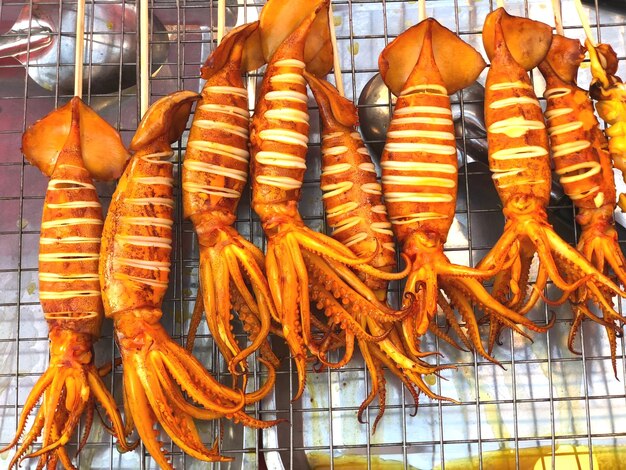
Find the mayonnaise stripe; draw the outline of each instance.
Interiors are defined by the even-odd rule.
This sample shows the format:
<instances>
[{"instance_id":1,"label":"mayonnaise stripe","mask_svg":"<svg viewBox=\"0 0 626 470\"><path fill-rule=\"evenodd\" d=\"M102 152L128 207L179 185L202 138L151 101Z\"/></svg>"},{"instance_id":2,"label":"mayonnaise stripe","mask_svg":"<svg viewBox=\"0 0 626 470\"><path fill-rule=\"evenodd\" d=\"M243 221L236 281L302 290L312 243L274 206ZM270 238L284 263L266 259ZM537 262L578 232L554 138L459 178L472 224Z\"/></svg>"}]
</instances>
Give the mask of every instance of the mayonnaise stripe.
<instances>
[{"instance_id":1,"label":"mayonnaise stripe","mask_svg":"<svg viewBox=\"0 0 626 470\"><path fill-rule=\"evenodd\" d=\"M41 291L39 296L41 300L59 300L70 299L74 297L81 297L100 296L101 294L100 290L79 290L77 291L65 290L60 292Z\"/></svg>"},{"instance_id":2,"label":"mayonnaise stripe","mask_svg":"<svg viewBox=\"0 0 626 470\"><path fill-rule=\"evenodd\" d=\"M172 199L166 198L159 198L155 197L153 198L128 198L124 199L124 203L134 205L138 205L142 206L149 205L164 205L170 207L174 207L174 203Z\"/></svg>"},{"instance_id":3,"label":"mayonnaise stripe","mask_svg":"<svg viewBox=\"0 0 626 470\"><path fill-rule=\"evenodd\" d=\"M590 141L584 140L579 141L568 142L563 144L555 145L552 147L553 153L553 157L556 158L583 150L591 146Z\"/></svg>"},{"instance_id":4,"label":"mayonnaise stripe","mask_svg":"<svg viewBox=\"0 0 626 470\"><path fill-rule=\"evenodd\" d=\"M130 244L140 246L163 248L171 249L172 242L171 238L164 237L148 236L126 235L118 234L114 235L116 241L122 244Z\"/></svg>"},{"instance_id":5,"label":"mayonnaise stripe","mask_svg":"<svg viewBox=\"0 0 626 470\"><path fill-rule=\"evenodd\" d=\"M511 106L519 105L519 106L528 104L533 105L540 107L538 100L533 97L520 96L522 97L512 97L506 98L492 102L489 106L490 109L499 109Z\"/></svg>"},{"instance_id":6,"label":"mayonnaise stripe","mask_svg":"<svg viewBox=\"0 0 626 470\"><path fill-rule=\"evenodd\" d=\"M353 166L348 163L339 163L332 165L324 166L322 173L322 176L329 176L342 173L350 170Z\"/></svg>"},{"instance_id":7,"label":"mayonnaise stripe","mask_svg":"<svg viewBox=\"0 0 626 470\"><path fill-rule=\"evenodd\" d=\"M309 124L309 118L308 113L303 111L297 110L290 108L280 108L276 109L267 110L264 115L266 119L273 119L281 121Z\"/></svg>"},{"instance_id":8,"label":"mayonnaise stripe","mask_svg":"<svg viewBox=\"0 0 626 470\"><path fill-rule=\"evenodd\" d=\"M414 113L419 114L433 114L452 115L451 109L446 107L432 106L406 106L408 107L398 108L394 110L394 116L403 116Z\"/></svg>"},{"instance_id":9,"label":"mayonnaise stripe","mask_svg":"<svg viewBox=\"0 0 626 470\"><path fill-rule=\"evenodd\" d=\"M249 138L248 137L248 128L234 125L224 122L212 120L197 119L193 122L193 126L197 126L204 129L215 129L221 131L239 136L245 139Z\"/></svg>"},{"instance_id":10,"label":"mayonnaise stripe","mask_svg":"<svg viewBox=\"0 0 626 470\"><path fill-rule=\"evenodd\" d=\"M100 208L101 206L99 202L95 201L67 201L69 202L57 203L47 203L47 207L51 209L76 208L83 208L87 207L96 208Z\"/></svg>"},{"instance_id":11,"label":"mayonnaise stripe","mask_svg":"<svg viewBox=\"0 0 626 470\"><path fill-rule=\"evenodd\" d=\"M45 237L41 237L39 240L40 245L63 244L88 243L100 243L102 239L94 237L77 237L51 238Z\"/></svg>"},{"instance_id":12,"label":"mayonnaise stripe","mask_svg":"<svg viewBox=\"0 0 626 470\"><path fill-rule=\"evenodd\" d=\"M508 148L497 151L492 153L491 157L495 160L503 160L520 159L541 157L547 155L547 150L540 146L523 146L525 147L512 148Z\"/></svg>"},{"instance_id":13,"label":"mayonnaise stripe","mask_svg":"<svg viewBox=\"0 0 626 470\"><path fill-rule=\"evenodd\" d=\"M387 138L427 138L443 140L452 140L456 137L450 132L439 131L435 131L416 129L402 129L400 130L389 131L387 134ZM394 124L393 120L391 124Z\"/></svg>"},{"instance_id":14,"label":"mayonnaise stripe","mask_svg":"<svg viewBox=\"0 0 626 470\"><path fill-rule=\"evenodd\" d=\"M244 182L247 182L247 172L226 167L198 161L185 159L183 164L184 168L190 171L195 171L224 176Z\"/></svg>"},{"instance_id":15,"label":"mayonnaise stripe","mask_svg":"<svg viewBox=\"0 0 626 470\"><path fill-rule=\"evenodd\" d=\"M276 128L274 129L264 129L258 133L259 139L277 142L290 145L299 145L307 148L308 144L308 137L298 132L287 129Z\"/></svg>"},{"instance_id":16,"label":"mayonnaise stripe","mask_svg":"<svg viewBox=\"0 0 626 470\"><path fill-rule=\"evenodd\" d=\"M139 183L145 185L160 185L173 186L173 178L169 177L155 176L157 177L136 177L131 180L134 182Z\"/></svg>"},{"instance_id":17,"label":"mayonnaise stripe","mask_svg":"<svg viewBox=\"0 0 626 470\"><path fill-rule=\"evenodd\" d=\"M249 152L233 146L212 142L195 140L188 143L188 147L197 149L228 157L238 161L248 163Z\"/></svg>"},{"instance_id":18,"label":"mayonnaise stripe","mask_svg":"<svg viewBox=\"0 0 626 470\"><path fill-rule=\"evenodd\" d=\"M270 186L277 187L281 189L289 190L298 189L302 186L302 182L294 178L281 176L270 176L260 175L256 177L256 181L260 184L264 184Z\"/></svg>"},{"instance_id":19,"label":"mayonnaise stripe","mask_svg":"<svg viewBox=\"0 0 626 470\"><path fill-rule=\"evenodd\" d=\"M224 86L209 86L204 88L204 91L211 93L221 94L236 95L243 97L243 98L247 98L248 95L246 89L238 87Z\"/></svg>"},{"instance_id":20,"label":"mayonnaise stripe","mask_svg":"<svg viewBox=\"0 0 626 470\"><path fill-rule=\"evenodd\" d=\"M305 67L305 63L299 60L295 59L284 59L277 61L273 64L277 67L292 67L303 68Z\"/></svg>"},{"instance_id":21,"label":"mayonnaise stripe","mask_svg":"<svg viewBox=\"0 0 626 470\"><path fill-rule=\"evenodd\" d=\"M231 115L235 115L239 117L243 118L247 121L249 118L249 113L247 109L240 108L236 106L217 104L206 103L199 106L199 110L210 112L214 112Z\"/></svg>"},{"instance_id":22,"label":"mayonnaise stripe","mask_svg":"<svg viewBox=\"0 0 626 470\"><path fill-rule=\"evenodd\" d=\"M214 186L201 184L193 182L185 182L185 186L184 190L190 193L200 193L212 195L220 197L231 198L238 198L242 195L239 191L232 189L219 186Z\"/></svg>"},{"instance_id":23,"label":"mayonnaise stripe","mask_svg":"<svg viewBox=\"0 0 626 470\"><path fill-rule=\"evenodd\" d=\"M434 186L446 188L453 188L456 186L456 182L452 179L435 177L421 176L393 175L384 175L382 178L382 184L394 185L425 186Z\"/></svg>"},{"instance_id":24,"label":"mayonnaise stripe","mask_svg":"<svg viewBox=\"0 0 626 470\"><path fill-rule=\"evenodd\" d=\"M170 229L173 224L173 219L144 216L139 216L135 217L131 216L123 216L119 219L123 222L131 225L148 226L152 226Z\"/></svg>"},{"instance_id":25,"label":"mayonnaise stripe","mask_svg":"<svg viewBox=\"0 0 626 470\"><path fill-rule=\"evenodd\" d=\"M386 201L390 203L397 202L423 202L427 203L446 202L450 202L454 200L453 196L448 194L432 193L408 192L386 192L385 197Z\"/></svg>"},{"instance_id":26,"label":"mayonnaise stripe","mask_svg":"<svg viewBox=\"0 0 626 470\"><path fill-rule=\"evenodd\" d=\"M90 225L103 225L103 220L96 218L68 218L66 219L58 219L44 222L43 221L41 225L41 229L53 228L58 227L63 227L71 225L83 225L81 224Z\"/></svg>"},{"instance_id":27,"label":"mayonnaise stripe","mask_svg":"<svg viewBox=\"0 0 626 470\"><path fill-rule=\"evenodd\" d=\"M348 151L348 147L344 146L334 146L336 147L322 148L322 155L330 155L334 156L342 154L347 152Z\"/></svg>"},{"instance_id":28,"label":"mayonnaise stripe","mask_svg":"<svg viewBox=\"0 0 626 470\"><path fill-rule=\"evenodd\" d=\"M306 169L306 163L304 159L298 156L280 152L270 151L260 151L256 154L255 158L258 163L265 165L269 165L281 168L289 168Z\"/></svg>"},{"instance_id":29,"label":"mayonnaise stripe","mask_svg":"<svg viewBox=\"0 0 626 470\"><path fill-rule=\"evenodd\" d=\"M276 101L280 100L289 101L300 102L305 104L309 101L307 95L296 91L288 90L279 90L266 93L264 98L269 101Z\"/></svg>"},{"instance_id":30,"label":"mayonnaise stripe","mask_svg":"<svg viewBox=\"0 0 626 470\"><path fill-rule=\"evenodd\" d=\"M388 152L404 153L408 152L425 153L430 153L440 155L451 155L456 154L457 151L455 146L418 142L388 142L385 146L385 150Z\"/></svg>"},{"instance_id":31,"label":"mayonnaise stripe","mask_svg":"<svg viewBox=\"0 0 626 470\"><path fill-rule=\"evenodd\" d=\"M457 169L455 165L449 164L425 162L411 161L386 161L381 163L382 168L386 170L406 171L430 172L451 174L452 175L456 175Z\"/></svg>"}]
</instances>

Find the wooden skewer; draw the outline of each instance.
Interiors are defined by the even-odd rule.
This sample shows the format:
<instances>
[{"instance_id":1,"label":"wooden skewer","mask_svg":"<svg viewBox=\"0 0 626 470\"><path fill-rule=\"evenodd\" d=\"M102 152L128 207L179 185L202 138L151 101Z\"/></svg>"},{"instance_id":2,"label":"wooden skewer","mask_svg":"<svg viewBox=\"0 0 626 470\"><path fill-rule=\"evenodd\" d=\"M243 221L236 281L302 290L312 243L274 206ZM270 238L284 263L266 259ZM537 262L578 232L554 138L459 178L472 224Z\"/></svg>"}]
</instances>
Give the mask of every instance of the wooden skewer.
<instances>
[{"instance_id":1,"label":"wooden skewer","mask_svg":"<svg viewBox=\"0 0 626 470\"><path fill-rule=\"evenodd\" d=\"M77 0L76 25L76 33L75 56L75 65L74 88L74 96L82 97L83 87L83 72L84 50L84 28L85 6L85 0Z\"/></svg>"},{"instance_id":2,"label":"wooden skewer","mask_svg":"<svg viewBox=\"0 0 626 470\"><path fill-rule=\"evenodd\" d=\"M500 8L504 8L504 0L497 0L497 7Z\"/></svg>"},{"instance_id":3,"label":"wooden skewer","mask_svg":"<svg viewBox=\"0 0 626 470\"><path fill-rule=\"evenodd\" d=\"M226 0L218 0L217 24L217 44L219 45L221 41L225 34L225 28L226 6Z\"/></svg>"},{"instance_id":4,"label":"wooden skewer","mask_svg":"<svg viewBox=\"0 0 626 470\"><path fill-rule=\"evenodd\" d=\"M562 21L561 9L561 5L560 0L552 0L552 4L557 34L564 36L564 31Z\"/></svg>"},{"instance_id":5,"label":"wooden skewer","mask_svg":"<svg viewBox=\"0 0 626 470\"><path fill-rule=\"evenodd\" d=\"M590 27L589 22L582 5L581 0L574 0L574 3L583 28L585 32L586 36L588 40L594 47L597 45L593 38L592 32Z\"/></svg>"},{"instance_id":6,"label":"wooden skewer","mask_svg":"<svg viewBox=\"0 0 626 470\"><path fill-rule=\"evenodd\" d=\"M423 21L427 18L425 0L419 0L418 7L418 18L419 22Z\"/></svg>"},{"instance_id":7,"label":"wooden skewer","mask_svg":"<svg viewBox=\"0 0 626 470\"><path fill-rule=\"evenodd\" d=\"M329 27L330 33L330 38L332 46L333 56L333 63L334 75L337 89L341 95L341 96L345 96L345 92L343 84L341 68L337 43L336 34L334 23L334 18L332 6L330 2L328 12Z\"/></svg>"},{"instance_id":8,"label":"wooden skewer","mask_svg":"<svg viewBox=\"0 0 626 470\"><path fill-rule=\"evenodd\" d=\"M148 0L140 0L139 5L140 23L139 27L140 63L140 114L142 118L149 107L149 79L150 75L149 64L149 17Z\"/></svg>"}]
</instances>

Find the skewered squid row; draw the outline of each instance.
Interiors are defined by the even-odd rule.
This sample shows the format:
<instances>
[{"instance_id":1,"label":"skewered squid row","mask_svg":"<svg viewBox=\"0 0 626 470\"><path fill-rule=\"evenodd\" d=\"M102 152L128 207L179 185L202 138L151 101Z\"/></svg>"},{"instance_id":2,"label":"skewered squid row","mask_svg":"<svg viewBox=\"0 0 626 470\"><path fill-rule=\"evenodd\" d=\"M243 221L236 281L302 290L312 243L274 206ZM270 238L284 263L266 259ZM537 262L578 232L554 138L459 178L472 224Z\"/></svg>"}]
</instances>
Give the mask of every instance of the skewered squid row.
<instances>
[{"instance_id":1,"label":"skewered squid row","mask_svg":"<svg viewBox=\"0 0 626 470\"><path fill-rule=\"evenodd\" d=\"M491 269L508 256L513 262L511 266L496 277L493 293L495 297L508 303L511 308L523 314L527 313L541 296L548 279L564 292L560 302L577 289L606 312L611 310L612 306L606 296L607 292L623 295L622 291L606 276L600 272L583 256L559 237L547 221L546 209L549 199L551 173L548 148L548 134L542 115L540 106L526 72L540 63L546 57L552 38L551 27L523 18L509 16L502 8L488 15L483 32L483 42L492 62L487 78L486 88L485 111L489 148L489 162L493 180L504 207L503 211L506 218L504 234L478 266L483 269ZM533 292L526 298L530 266L535 252L539 258L538 274ZM490 347L496 342L500 327L497 322L492 322L489 341Z\"/></svg>"},{"instance_id":2,"label":"skewered squid row","mask_svg":"<svg viewBox=\"0 0 626 470\"><path fill-rule=\"evenodd\" d=\"M218 439L212 449L204 447L193 419L209 420L225 417L259 428L271 426L278 421L263 422L250 417L241 409L247 404L256 402L266 395L274 383L273 366L264 387L255 392L246 394L223 385L213 378L191 354L173 341L160 323L162 302L168 285L172 244L173 184L172 163L168 160L173 154L170 144L182 134L192 103L199 97L193 92L177 92L158 101L147 111L131 143L134 154L116 189L103 230L100 271L105 313L114 323L116 340L122 356L126 416L134 423L143 442L157 463L163 468L171 468L171 464L155 434L154 427L158 422L179 447L193 457L207 461L227 461L232 459L219 455ZM184 391L199 406L189 403L183 395Z\"/></svg>"},{"instance_id":3,"label":"skewered squid row","mask_svg":"<svg viewBox=\"0 0 626 470\"><path fill-rule=\"evenodd\" d=\"M49 328L50 350L50 366L35 385L25 402L15 438L2 452L21 443L9 464L9 468L17 467L23 458L40 456L38 467L56 468L58 463L67 468L75 468L65 448L80 423L81 417L85 417L84 429L78 452L86 444L93 421L96 403L100 403L111 421L110 432L115 436L121 451L131 450L137 445L126 441L132 427L124 426L113 397L101 379L99 371L94 364L93 344L99 337L103 311L98 274L99 248L103 222L101 206L91 177L115 178L122 170L128 155L116 131L77 98L73 98L69 103L53 112L27 130L24 136L24 151L27 159L50 177L44 203L40 238L39 271L40 301ZM27 419L41 399L41 405L28 432ZM43 448L31 453L27 452L41 434ZM107 146L104 154L93 137L96 133ZM88 162L91 172L86 169Z\"/></svg>"},{"instance_id":4,"label":"skewered squid row","mask_svg":"<svg viewBox=\"0 0 626 470\"><path fill-rule=\"evenodd\" d=\"M233 226L240 197L246 184L249 160L248 143L249 119L247 93L241 78L243 61L243 70L259 67L252 46L258 39L258 22L239 27L228 34L203 67L203 78L207 79L195 112L182 171L184 213L192 221L198 235L200 248L200 261L201 295L199 301L204 307L209 328L232 373L238 373L247 371L246 357L261 347L265 357L270 359L272 368L276 366L278 361L269 348L267 337L272 319L277 317L263 268L264 257L260 250L240 235ZM231 323L231 309L232 305L239 305L237 312L252 341L250 345L242 349L233 334ZM245 284L250 281L251 291Z\"/></svg>"},{"instance_id":5,"label":"skewered squid row","mask_svg":"<svg viewBox=\"0 0 626 470\"><path fill-rule=\"evenodd\" d=\"M538 67L546 79L547 87L544 95L547 101L545 115L555 169L562 187L578 209L577 221L582 227L578 249L592 265L605 275L609 275L611 270L622 286L626 284L625 260L617 240L617 233L614 226L613 213L616 203L616 191L610 156L606 139L593 112L593 106L586 91L575 85L578 68L584 57L584 50L579 41L555 35L546 58ZM570 299L575 315L568 341L569 350L574 351L574 339L584 318L592 319L605 327L609 341L614 371L616 372L616 335L624 319L612 308L607 308L601 303L603 318L597 315L587 306L589 300L585 289L573 292ZM606 297L606 304L610 305L612 292L602 292Z\"/></svg>"}]
</instances>

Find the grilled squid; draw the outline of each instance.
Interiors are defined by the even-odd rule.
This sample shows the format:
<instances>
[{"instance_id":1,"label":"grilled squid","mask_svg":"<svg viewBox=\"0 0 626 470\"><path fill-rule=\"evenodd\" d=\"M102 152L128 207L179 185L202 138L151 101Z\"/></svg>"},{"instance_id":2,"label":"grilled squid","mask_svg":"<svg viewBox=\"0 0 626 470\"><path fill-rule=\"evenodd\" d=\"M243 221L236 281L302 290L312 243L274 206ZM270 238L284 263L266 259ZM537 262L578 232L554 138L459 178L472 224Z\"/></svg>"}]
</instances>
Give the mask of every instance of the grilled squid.
<instances>
[{"instance_id":1,"label":"grilled squid","mask_svg":"<svg viewBox=\"0 0 626 470\"><path fill-rule=\"evenodd\" d=\"M547 101L545 115L554 165L561 185L578 210L577 220L582 230L577 248L593 266L607 276L611 270L621 285L626 285L626 263L617 239L617 233L614 226L613 215L616 203L616 191L611 161L607 141L600 128L587 92L576 85L577 70L584 57L584 49L577 40L555 35L547 56L539 66L547 85L544 95ZM601 308L604 317L597 316L586 304L594 302L583 288L572 293L570 299L575 315L568 341L568 348L575 353L574 340L584 318L592 319L605 327L609 340L614 371L616 372L616 337L624 318L611 308ZM611 303L611 292L604 292L607 304Z\"/></svg>"},{"instance_id":2,"label":"grilled squid","mask_svg":"<svg viewBox=\"0 0 626 470\"><path fill-rule=\"evenodd\" d=\"M49 367L37 382L25 402L14 440L2 452L20 444L8 467L17 467L23 458L40 456L38 467L56 468L59 462L66 469L75 468L65 448L84 415L85 421L79 451L87 441L93 422L95 407L98 402L111 421L109 430L117 438L121 451L131 450L135 445L125 439L133 428L124 426L113 397L101 379L99 370L94 364L93 344L99 337L101 324L104 316L98 274L100 240L103 223L102 210L92 178L115 179L121 172L129 155L116 131L78 98L73 98L68 104L54 111L25 132L23 146L26 158L50 177L44 203L39 250L39 284L41 305L49 327L50 355ZM41 399L41 405L28 430L27 419ZM29 454L29 449L41 434L42 448Z\"/></svg>"},{"instance_id":3,"label":"grilled squid","mask_svg":"<svg viewBox=\"0 0 626 470\"><path fill-rule=\"evenodd\" d=\"M522 314L527 313L540 297L549 278L564 294L559 302L565 301L568 295L580 288L587 298L598 305L606 312L613 310L606 293L625 295L608 277L601 273L582 255L558 236L547 221L546 209L549 199L551 174L547 130L539 104L526 71L536 66L546 57L552 38L551 27L528 19L509 16L502 8L488 15L483 32L483 39L486 50L492 61L486 84L485 112L489 149L489 162L493 180L503 205L506 223L503 235L478 266L483 269L494 269L503 259L510 258L513 264L497 276L492 294ZM532 292L527 298L530 265L536 252L539 258L537 279ZM491 346L496 342L500 326L492 321L489 342ZM572 147L570 143L562 147L552 147L557 158Z\"/></svg>"},{"instance_id":4,"label":"grilled squid","mask_svg":"<svg viewBox=\"0 0 626 470\"><path fill-rule=\"evenodd\" d=\"M116 341L122 357L126 416L133 421L144 444L161 468L171 468L171 463L165 454L154 430L159 423L176 444L192 457L207 461L230 461L218 453L217 441L211 450L204 447L193 419L207 420L228 417L252 427L268 427L277 422L260 422L241 411L245 405L260 400L274 384L273 366L269 368L270 373L266 384L258 391L245 395L220 383L186 350L173 341L160 323L162 302L168 286L174 208L172 163L168 160L173 154L170 143L178 139L183 130L193 102L199 97L195 93L182 91L162 98L149 109L140 124L131 144L134 154L114 193L104 227L100 259L100 275L106 317L113 318ZM184 393L199 406L195 406L185 400Z\"/></svg>"},{"instance_id":5,"label":"grilled squid","mask_svg":"<svg viewBox=\"0 0 626 470\"><path fill-rule=\"evenodd\" d=\"M237 207L248 177L248 130L249 126L248 95L241 78L242 70L258 67L254 47L258 42L258 21L235 29L225 37L203 67L203 77L207 80L195 112L182 171L184 214L194 223L200 246L200 263L201 295L199 300L204 306L208 325L215 341L233 373L247 371L246 357L262 347L263 355L277 365L277 360L266 342L272 318L277 317L263 268L264 257L261 251L240 235L234 227ZM242 305L236 311L251 339L250 345L242 349L235 338L231 324L231 309L233 305Z\"/></svg>"}]
</instances>

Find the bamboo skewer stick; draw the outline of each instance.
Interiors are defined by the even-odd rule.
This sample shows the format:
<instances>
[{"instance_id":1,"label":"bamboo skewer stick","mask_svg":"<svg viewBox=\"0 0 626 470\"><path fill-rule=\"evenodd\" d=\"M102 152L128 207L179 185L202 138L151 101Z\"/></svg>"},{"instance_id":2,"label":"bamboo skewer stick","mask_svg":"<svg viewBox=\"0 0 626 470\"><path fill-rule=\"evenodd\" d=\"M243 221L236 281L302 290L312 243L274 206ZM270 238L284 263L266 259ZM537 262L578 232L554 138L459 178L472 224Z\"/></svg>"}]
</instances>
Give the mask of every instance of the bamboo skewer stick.
<instances>
[{"instance_id":1,"label":"bamboo skewer stick","mask_svg":"<svg viewBox=\"0 0 626 470\"><path fill-rule=\"evenodd\" d=\"M418 7L418 20L419 22L423 21L427 18L425 0L419 0Z\"/></svg>"},{"instance_id":2,"label":"bamboo skewer stick","mask_svg":"<svg viewBox=\"0 0 626 470\"><path fill-rule=\"evenodd\" d=\"M504 0L497 0L497 7L500 8L504 8Z\"/></svg>"},{"instance_id":3,"label":"bamboo skewer stick","mask_svg":"<svg viewBox=\"0 0 626 470\"><path fill-rule=\"evenodd\" d=\"M75 65L74 88L74 96L78 97L82 97L83 89L83 72L84 50L85 1L86 0L78 0L77 4L76 21L76 33L75 56Z\"/></svg>"},{"instance_id":4,"label":"bamboo skewer stick","mask_svg":"<svg viewBox=\"0 0 626 470\"><path fill-rule=\"evenodd\" d=\"M552 0L552 4L557 34L564 36L564 31L562 22L561 5L560 0Z\"/></svg>"},{"instance_id":5,"label":"bamboo skewer stick","mask_svg":"<svg viewBox=\"0 0 626 470\"><path fill-rule=\"evenodd\" d=\"M149 79L150 75L149 62L149 15L148 0L139 0L139 12L140 20L139 31L140 61L140 114L142 118L149 107Z\"/></svg>"},{"instance_id":6,"label":"bamboo skewer stick","mask_svg":"<svg viewBox=\"0 0 626 470\"><path fill-rule=\"evenodd\" d=\"M218 0L217 24L217 44L220 45L221 41L225 34L225 29L226 7L226 0Z\"/></svg>"},{"instance_id":7,"label":"bamboo skewer stick","mask_svg":"<svg viewBox=\"0 0 626 470\"><path fill-rule=\"evenodd\" d=\"M332 5L333 3L329 4L328 15L330 34L330 38L332 46L333 54L333 68L336 85L336 87L339 92L341 96L345 96L345 92L343 84L341 68L339 57L334 20Z\"/></svg>"},{"instance_id":8,"label":"bamboo skewer stick","mask_svg":"<svg viewBox=\"0 0 626 470\"><path fill-rule=\"evenodd\" d=\"M574 3L583 28L586 36L588 40L594 47L597 45L593 38L592 32L589 23L589 21L586 15L580 0L574 0Z\"/></svg>"}]
</instances>

